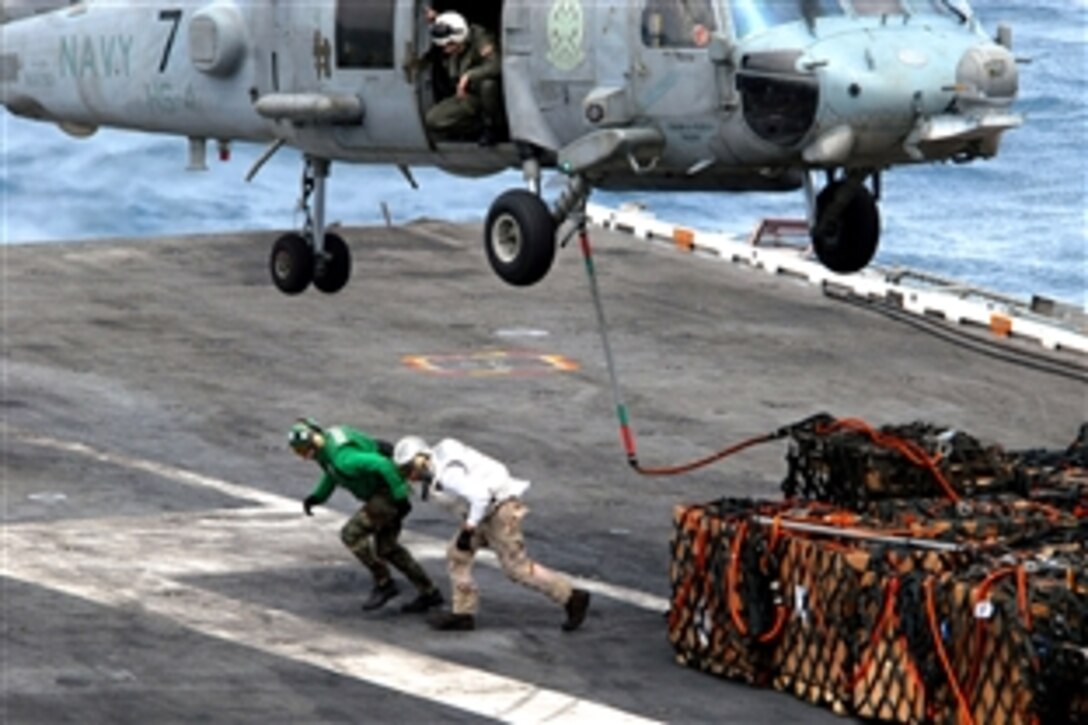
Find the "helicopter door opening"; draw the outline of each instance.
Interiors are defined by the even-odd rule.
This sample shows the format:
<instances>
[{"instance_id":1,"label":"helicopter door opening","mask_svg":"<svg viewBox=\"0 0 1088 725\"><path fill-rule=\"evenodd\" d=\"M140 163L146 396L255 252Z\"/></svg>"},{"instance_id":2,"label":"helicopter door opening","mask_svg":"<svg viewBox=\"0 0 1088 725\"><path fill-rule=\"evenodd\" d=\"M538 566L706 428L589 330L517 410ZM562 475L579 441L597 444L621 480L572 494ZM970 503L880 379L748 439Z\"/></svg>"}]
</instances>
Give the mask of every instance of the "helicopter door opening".
<instances>
[{"instance_id":1,"label":"helicopter door opening","mask_svg":"<svg viewBox=\"0 0 1088 725\"><path fill-rule=\"evenodd\" d=\"M480 32L487 35L497 60L501 58L502 0L424 0L419 5L418 60L416 64L420 115L433 143L464 142L476 144L487 128L492 142L506 141L509 135L501 77L491 81L488 88L470 87L471 100L460 104L450 100L456 98L460 73L456 62L451 60L447 51L435 44L432 30L442 35L450 31L444 27L437 27L434 19L449 11L462 15L470 29L469 52L484 50L480 43Z\"/></svg>"}]
</instances>

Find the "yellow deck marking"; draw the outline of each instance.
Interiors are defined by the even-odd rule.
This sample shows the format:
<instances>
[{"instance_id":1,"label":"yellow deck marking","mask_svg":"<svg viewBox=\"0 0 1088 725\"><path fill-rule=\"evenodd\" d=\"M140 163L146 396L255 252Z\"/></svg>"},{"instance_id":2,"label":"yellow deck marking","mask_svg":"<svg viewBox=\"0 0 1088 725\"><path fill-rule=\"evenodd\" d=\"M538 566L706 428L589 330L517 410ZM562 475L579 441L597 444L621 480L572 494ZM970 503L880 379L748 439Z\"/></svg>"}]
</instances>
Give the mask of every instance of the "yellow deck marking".
<instances>
[{"instance_id":1,"label":"yellow deck marking","mask_svg":"<svg viewBox=\"0 0 1088 725\"><path fill-rule=\"evenodd\" d=\"M413 355L402 358L403 363L410 368L425 373L453 377L526 377L576 371L579 367L576 362L562 355L525 351L492 350L468 353Z\"/></svg>"}]
</instances>

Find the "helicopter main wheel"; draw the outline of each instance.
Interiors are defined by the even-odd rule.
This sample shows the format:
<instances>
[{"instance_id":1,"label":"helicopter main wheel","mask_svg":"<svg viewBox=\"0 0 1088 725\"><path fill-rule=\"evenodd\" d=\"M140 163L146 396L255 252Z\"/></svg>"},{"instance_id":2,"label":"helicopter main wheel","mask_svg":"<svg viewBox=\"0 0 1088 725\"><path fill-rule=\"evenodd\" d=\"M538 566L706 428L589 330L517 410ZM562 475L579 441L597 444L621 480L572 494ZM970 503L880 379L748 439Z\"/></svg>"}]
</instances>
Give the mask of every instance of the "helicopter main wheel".
<instances>
[{"instance_id":1,"label":"helicopter main wheel","mask_svg":"<svg viewBox=\"0 0 1088 725\"><path fill-rule=\"evenodd\" d=\"M304 291L313 280L315 263L313 251L309 243L300 234L290 233L278 238L273 245L270 257L270 270L273 283L283 294L296 295Z\"/></svg>"},{"instance_id":2,"label":"helicopter main wheel","mask_svg":"<svg viewBox=\"0 0 1088 725\"><path fill-rule=\"evenodd\" d=\"M517 189L506 192L499 196L492 205L486 219L484 241L489 263L497 275L512 286L529 286L541 280L548 272L554 260L556 249L556 225L551 213L540 197L526 190Z\"/></svg>"},{"instance_id":3,"label":"helicopter main wheel","mask_svg":"<svg viewBox=\"0 0 1088 725\"><path fill-rule=\"evenodd\" d=\"M845 274L856 272L864 268L872 259L876 252L880 235L879 212L875 200L871 192L863 186L859 186L850 200L837 218L824 225L823 220L829 206L844 182L837 181L829 184L817 197L817 228L824 227L820 234L813 233L812 242L817 257L822 264L833 272Z\"/></svg>"},{"instance_id":4,"label":"helicopter main wheel","mask_svg":"<svg viewBox=\"0 0 1088 725\"><path fill-rule=\"evenodd\" d=\"M340 291L347 283L351 275L352 261L349 247L339 235L332 233L327 233L324 238L324 245L325 259L317 263L313 281L314 286L319 290L327 294L332 294Z\"/></svg>"}]
</instances>

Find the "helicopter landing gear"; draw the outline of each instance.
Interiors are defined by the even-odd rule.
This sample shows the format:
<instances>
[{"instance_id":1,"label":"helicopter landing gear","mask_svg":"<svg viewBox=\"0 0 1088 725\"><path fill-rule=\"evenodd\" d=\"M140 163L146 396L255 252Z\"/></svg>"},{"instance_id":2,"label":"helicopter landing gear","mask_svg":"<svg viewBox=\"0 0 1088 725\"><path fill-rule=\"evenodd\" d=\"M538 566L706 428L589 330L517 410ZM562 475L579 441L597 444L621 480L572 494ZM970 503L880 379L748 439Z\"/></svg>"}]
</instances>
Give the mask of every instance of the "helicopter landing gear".
<instances>
[{"instance_id":1,"label":"helicopter landing gear","mask_svg":"<svg viewBox=\"0 0 1088 725\"><path fill-rule=\"evenodd\" d=\"M509 285L524 287L537 283L547 274L555 258L558 228L576 211L583 208L591 190L583 175L574 175L551 211L536 191L519 189L511 190L499 196L491 206L485 223L484 240L488 260L494 272ZM527 173L527 181L532 182Z\"/></svg>"},{"instance_id":2,"label":"helicopter landing gear","mask_svg":"<svg viewBox=\"0 0 1088 725\"><path fill-rule=\"evenodd\" d=\"M290 233L280 237L274 242L270 257L270 271L274 285L283 293L289 295L299 294L307 288L313 279L314 267L314 255L310 244L300 234Z\"/></svg>"},{"instance_id":3,"label":"helicopter landing gear","mask_svg":"<svg viewBox=\"0 0 1088 725\"><path fill-rule=\"evenodd\" d=\"M542 176L540 156L541 150L532 144L518 141L516 146L522 166L522 173L528 190L538 196L542 194Z\"/></svg>"},{"instance_id":4,"label":"helicopter landing gear","mask_svg":"<svg viewBox=\"0 0 1088 725\"><path fill-rule=\"evenodd\" d=\"M315 288L327 294L333 294L339 291L346 285L350 278L352 266L352 261L349 248L343 238L333 232L327 232L324 236L323 260L315 266L313 283Z\"/></svg>"},{"instance_id":5,"label":"helicopter landing gear","mask_svg":"<svg viewBox=\"0 0 1088 725\"><path fill-rule=\"evenodd\" d=\"M302 193L299 205L306 217L302 233L289 233L278 238L272 247L269 266L273 283L283 294L296 295L304 291L311 283L320 291L330 294L338 292L347 284L351 273L351 257L349 247L339 235L325 230L325 187L330 165L328 160L306 156L302 177ZM311 195L314 203L312 212L309 204Z\"/></svg>"},{"instance_id":6,"label":"helicopter landing gear","mask_svg":"<svg viewBox=\"0 0 1088 725\"><path fill-rule=\"evenodd\" d=\"M507 283L514 286L529 286L541 280L548 272L554 260L556 248L555 236L557 225L550 211L539 196L528 190L514 189L501 194L491 206L485 224L485 247L489 263L496 274Z\"/></svg>"},{"instance_id":7,"label":"helicopter landing gear","mask_svg":"<svg viewBox=\"0 0 1088 725\"><path fill-rule=\"evenodd\" d=\"M879 212L876 201L877 197L863 184L868 171L851 171L842 179L831 179L815 199L814 208L810 210L811 239L816 256L823 265L833 272L846 274L860 271L871 261L878 247L880 232ZM811 195L811 181L806 174L806 191Z\"/></svg>"}]
</instances>

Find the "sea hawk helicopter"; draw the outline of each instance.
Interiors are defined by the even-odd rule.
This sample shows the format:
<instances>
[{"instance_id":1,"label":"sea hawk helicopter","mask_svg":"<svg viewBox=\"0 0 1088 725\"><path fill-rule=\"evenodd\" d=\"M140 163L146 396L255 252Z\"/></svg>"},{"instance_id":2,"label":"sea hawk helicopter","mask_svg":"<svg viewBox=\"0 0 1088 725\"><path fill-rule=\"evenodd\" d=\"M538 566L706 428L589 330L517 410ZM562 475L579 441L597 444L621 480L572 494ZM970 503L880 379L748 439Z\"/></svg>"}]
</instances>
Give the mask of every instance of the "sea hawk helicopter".
<instances>
[{"instance_id":1,"label":"sea hawk helicopter","mask_svg":"<svg viewBox=\"0 0 1088 725\"><path fill-rule=\"evenodd\" d=\"M499 195L485 215L484 244L490 266L509 285L530 286L545 277L555 257L560 227L583 207L592 190L803 191L813 252L827 268L843 274L863 269L875 255L880 233L878 206L883 172L896 165L943 161L965 162L996 155L1003 133L1023 122L1012 108L1019 88L1010 27L1001 24L991 38L966 0L462 0L441 4L493 32L502 65L502 133L499 144L481 148L473 138L437 138L424 124L425 113L438 101L436 69L420 61L433 42L424 0L140 0L7 0L0 29L0 100L14 114L53 123L79 137L105 126L188 137L190 167L203 167L208 139L226 149L232 141L267 143L249 178L283 145L301 149L303 228L274 241L269 263L273 283L284 293L339 291L349 280L352 259L345 241L325 226L326 187L331 162L395 164L413 186L412 166L432 165L469 178L520 167L526 184ZM550 205L543 197L541 179L546 170L564 180L563 190Z\"/></svg>"}]
</instances>

